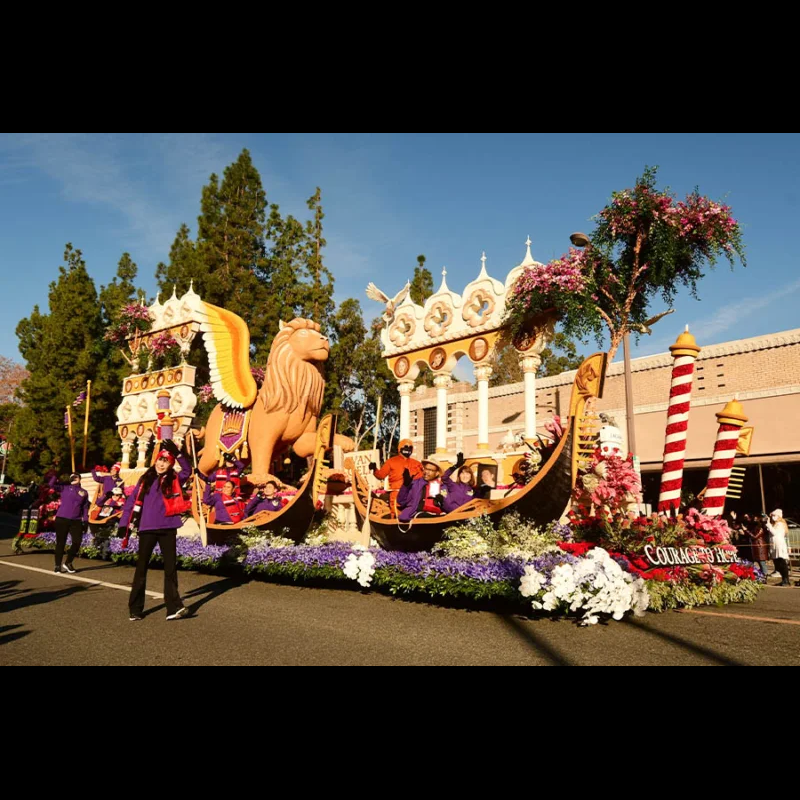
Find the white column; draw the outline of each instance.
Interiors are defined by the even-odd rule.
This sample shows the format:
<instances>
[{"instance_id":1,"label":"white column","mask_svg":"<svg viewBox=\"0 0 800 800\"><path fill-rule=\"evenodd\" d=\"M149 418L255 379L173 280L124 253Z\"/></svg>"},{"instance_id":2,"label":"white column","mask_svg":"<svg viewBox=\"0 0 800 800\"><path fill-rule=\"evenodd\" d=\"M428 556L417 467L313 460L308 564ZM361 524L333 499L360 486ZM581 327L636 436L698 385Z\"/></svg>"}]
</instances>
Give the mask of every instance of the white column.
<instances>
[{"instance_id":1,"label":"white column","mask_svg":"<svg viewBox=\"0 0 800 800\"><path fill-rule=\"evenodd\" d=\"M536 374L542 362L540 355L519 353L519 362L524 374L525 392L525 439L530 442L535 441L537 432L536 391Z\"/></svg>"},{"instance_id":2,"label":"white column","mask_svg":"<svg viewBox=\"0 0 800 800\"><path fill-rule=\"evenodd\" d=\"M478 382L478 412L479 418L478 451L489 451L489 381L493 373L493 368L489 365L480 365L475 367L475 375Z\"/></svg>"},{"instance_id":3,"label":"white column","mask_svg":"<svg viewBox=\"0 0 800 800\"><path fill-rule=\"evenodd\" d=\"M122 443L122 469L130 469L130 461L133 442L129 440L124 440Z\"/></svg>"},{"instance_id":4,"label":"white column","mask_svg":"<svg viewBox=\"0 0 800 800\"><path fill-rule=\"evenodd\" d=\"M151 434L150 432L146 432L143 436L139 438L137 446L138 450L138 458L136 468L139 469L143 469L147 467L147 453L149 446Z\"/></svg>"},{"instance_id":5,"label":"white column","mask_svg":"<svg viewBox=\"0 0 800 800\"><path fill-rule=\"evenodd\" d=\"M443 455L447 454L448 417L448 390L451 385L451 376L447 374L440 374L435 377L434 384L437 390L437 435L436 439L437 451L437 455Z\"/></svg>"},{"instance_id":6,"label":"white column","mask_svg":"<svg viewBox=\"0 0 800 800\"><path fill-rule=\"evenodd\" d=\"M410 434L411 423L410 416L410 397L414 387L414 382L407 381L399 383L399 392L401 400L400 415L400 439L410 439Z\"/></svg>"}]
</instances>

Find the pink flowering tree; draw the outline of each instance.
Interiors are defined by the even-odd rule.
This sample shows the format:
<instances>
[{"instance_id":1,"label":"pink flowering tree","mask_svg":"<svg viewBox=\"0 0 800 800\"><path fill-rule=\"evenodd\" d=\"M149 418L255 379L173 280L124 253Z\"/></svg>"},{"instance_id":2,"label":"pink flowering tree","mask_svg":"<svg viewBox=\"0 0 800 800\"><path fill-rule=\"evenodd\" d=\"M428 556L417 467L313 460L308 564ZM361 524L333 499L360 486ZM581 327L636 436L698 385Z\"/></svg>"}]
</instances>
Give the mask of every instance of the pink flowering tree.
<instances>
[{"instance_id":1,"label":"pink flowering tree","mask_svg":"<svg viewBox=\"0 0 800 800\"><path fill-rule=\"evenodd\" d=\"M121 308L114 323L108 329L105 335L105 339L116 344L123 344L138 333L145 333L150 331L152 327L152 321L149 309L140 303L130 303Z\"/></svg>"},{"instance_id":2,"label":"pink flowering tree","mask_svg":"<svg viewBox=\"0 0 800 800\"><path fill-rule=\"evenodd\" d=\"M153 337L149 344L149 350L153 366L156 370L176 366L181 362L183 356L179 342L174 338L170 332L166 331Z\"/></svg>"},{"instance_id":3,"label":"pink flowering tree","mask_svg":"<svg viewBox=\"0 0 800 800\"><path fill-rule=\"evenodd\" d=\"M508 321L514 333L522 332L534 317L552 308L558 314L565 334L583 339L592 334L600 341L605 332L610 337L609 362L613 359L626 334L646 332L652 302L659 297L671 305L681 285L688 288L696 298L705 267L712 267L723 257L734 267L737 259L745 264L741 229L728 206L711 200L696 191L680 201L670 191L656 188L657 169L648 167L633 188L614 193L611 201L596 217L597 225L585 250L574 249L560 259L527 269L515 286L509 307Z\"/></svg>"}]
</instances>

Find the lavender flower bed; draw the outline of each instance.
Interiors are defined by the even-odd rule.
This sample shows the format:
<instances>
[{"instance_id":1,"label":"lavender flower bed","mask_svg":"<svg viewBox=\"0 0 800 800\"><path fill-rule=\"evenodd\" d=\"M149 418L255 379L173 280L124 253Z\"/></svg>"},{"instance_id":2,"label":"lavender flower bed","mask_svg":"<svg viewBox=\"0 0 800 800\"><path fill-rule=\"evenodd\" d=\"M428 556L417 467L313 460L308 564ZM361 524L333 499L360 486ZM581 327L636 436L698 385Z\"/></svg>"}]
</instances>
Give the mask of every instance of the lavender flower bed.
<instances>
[{"instance_id":1,"label":"lavender flower bed","mask_svg":"<svg viewBox=\"0 0 800 800\"><path fill-rule=\"evenodd\" d=\"M178 565L184 569L240 569L253 578L310 584L345 585L354 589L360 586L399 595L444 601L467 601L480 604L488 602L494 609L504 605L515 610L531 609L531 602L524 597L521 590L533 572L538 573L537 588L543 592L561 590L553 579L569 568L583 564L587 560L561 552L553 552L529 561L519 558L488 558L460 559L421 553L404 553L354 547L351 543L337 542L316 546L271 546L265 543L248 547L202 546L199 539L177 537ZM744 581L737 586L721 586L710 592L688 594L685 588L647 582L654 594L651 609L659 611L682 606L714 603L749 602L756 596L758 587L754 582ZM83 536L81 555L90 558L103 558L124 563L134 563L138 557L138 538L132 537L124 549L120 538L97 539L89 533ZM55 546L55 533L42 533L28 545L45 548ZM161 555L157 547L152 560L161 561Z\"/></svg>"},{"instance_id":2,"label":"lavender flower bed","mask_svg":"<svg viewBox=\"0 0 800 800\"><path fill-rule=\"evenodd\" d=\"M226 546L209 545L204 547L198 538L178 537L176 546L179 566L185 569L220 569L231 549ZM123 540L116 538L97 538L90 533L85 533L82 539L80 555L87 558L111 560L120 563L135 563L138 557L139 541L137 537L131 537L127 547L123 547ZM55 547L56 537L54 532L46 532L27 542L30 546L41 549ZM150 562L162 562L160 549L157 544Z\"/></svg>"},{"instance_id":3,"label":"lavender flower bed","mask_svg":"<svg viewBox=\"0 0 800 800\"><path fill-rule=\"evenodd\" d=\"M356 552L371 554L374 558L374 572L370 586L386 590L393 594L422 594L434 597L455 597L479 599L503 598L517 602L523 602L518 588L526 567L533 563L539 571L551 572L558 565L576 562L576 558L564 553L552 553L530 562L519 559L480 559L470 560L439 557L424 553L405 553L371 549ZM355 551L350 543L337 542L315 547L302 546L276 548L265 546L252 547L241 563L248 574L301 581L318 579L346 581L345 564Z\"/></svg>"}]
</instances>

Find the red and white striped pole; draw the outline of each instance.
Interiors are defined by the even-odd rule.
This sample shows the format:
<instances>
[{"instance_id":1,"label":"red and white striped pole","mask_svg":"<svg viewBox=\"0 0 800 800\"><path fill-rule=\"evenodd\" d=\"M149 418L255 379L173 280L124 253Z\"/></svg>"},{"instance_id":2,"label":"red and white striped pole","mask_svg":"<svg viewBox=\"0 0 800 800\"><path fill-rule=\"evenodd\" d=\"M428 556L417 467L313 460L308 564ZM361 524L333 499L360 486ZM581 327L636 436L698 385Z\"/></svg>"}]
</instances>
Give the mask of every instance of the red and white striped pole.
<instances>
[{"instance_id":1,"label":"red and white striped pole","mask_svg":"<svg viewBox=\"0 0 800 800\"><path fill-rule=\"evenodd\" d=\"M703 513L709 516L722 516L724 509L726 497L742 428L748 420L741 404L736 400L732 400L722 411L716 414L720 424L704 499Z\"/></svg>"},{"instance_id":2,"label":"red and white striped pole","mask_svg":"<svg viewBox=\"0 0 800 800\"><path fill-rule=\"evenodd\" d=\"M658 509L659 513L670 514L679 510L680 504L687 444L688 424L696 359L701 351L687 326L686 330L670 349L674 359L666 433L661 485Z\"/></svg>"}]
</instances>

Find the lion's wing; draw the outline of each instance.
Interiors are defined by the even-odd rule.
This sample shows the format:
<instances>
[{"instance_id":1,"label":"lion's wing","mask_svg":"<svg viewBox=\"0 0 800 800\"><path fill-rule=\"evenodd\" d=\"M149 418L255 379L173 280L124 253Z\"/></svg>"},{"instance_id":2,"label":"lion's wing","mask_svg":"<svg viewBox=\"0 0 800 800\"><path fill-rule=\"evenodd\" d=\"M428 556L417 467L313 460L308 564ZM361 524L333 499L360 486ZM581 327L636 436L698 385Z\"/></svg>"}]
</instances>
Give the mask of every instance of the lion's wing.
<instances>
[{"instance_id":1,"label":"lion's wing","mask_svg":"<svg viewBox=\"0 0 800 800\"><path fill-rule=\"evenodd\" d=\"M209 359L211 384L217 400L235 408L249 408L255 401L257 394L257 386L250 370L250 338L248 326L240 317L229 311L204 302L200 313L203 318L201 329Z\"/></svg>"}]
</instances>

